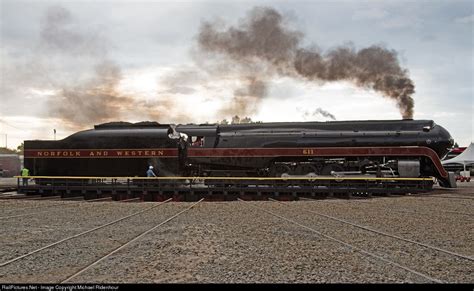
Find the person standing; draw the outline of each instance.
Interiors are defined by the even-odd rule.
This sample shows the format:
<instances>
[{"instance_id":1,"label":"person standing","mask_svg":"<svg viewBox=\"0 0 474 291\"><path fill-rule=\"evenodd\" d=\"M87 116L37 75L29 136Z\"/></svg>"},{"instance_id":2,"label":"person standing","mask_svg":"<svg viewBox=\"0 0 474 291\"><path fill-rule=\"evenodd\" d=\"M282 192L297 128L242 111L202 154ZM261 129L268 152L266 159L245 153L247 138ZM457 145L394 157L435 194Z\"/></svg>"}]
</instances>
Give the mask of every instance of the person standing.
<instances>
[{"instance_id":1,"label":"person standing","mask_svg":"<svg viewBox=\"0 0 474 291\"><path fill-rule=\"evenodd\" d=\"M149 168L146 173L147 175L147 177L157 177L153 170L153 166L149 166Z\"/></svg>"},{"instance_id":2,"label":"person standing","mask_svg":"<svg viewBox=\"0 0 474 291\"><path fill-rule=\"evenodd\" d=\"M25 177L29 177L29 169L25 168L27 167L22 167L24 168L21 171L21 176L24 177L23 179L23 186L28 186L28 179L30 178L26 178Z\"/></svg>"}]
</instances>

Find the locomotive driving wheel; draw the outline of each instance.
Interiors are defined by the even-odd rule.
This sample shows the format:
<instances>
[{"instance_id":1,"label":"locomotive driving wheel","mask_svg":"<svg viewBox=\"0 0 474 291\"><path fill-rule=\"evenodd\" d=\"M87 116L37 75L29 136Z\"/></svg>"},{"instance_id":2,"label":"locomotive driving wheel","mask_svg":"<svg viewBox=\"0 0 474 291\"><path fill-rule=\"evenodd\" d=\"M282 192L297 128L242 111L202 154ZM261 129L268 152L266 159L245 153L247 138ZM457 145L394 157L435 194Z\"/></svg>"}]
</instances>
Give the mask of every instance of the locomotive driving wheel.
<instances>
[{"instance_id":1,"label":"locomotive driving wheel","mask_svg":"<svg viewBox=\"0 0 474 291\"><path fill-rule=\"evenodd\" d=\"M310 164L298 164L295 169L295 173L298 175L306 175L310 173L318 174L317 168L314 165Z\"/></svg>"},{"instance_id":2,"label":"locomotive driving wheel","mask_svg":"<svg viewBox=\"0 0 474 291\"><path fill-rule=\"evenodd\" d=\"M271 167L270 172L270 176L273 177L282 177L282 175L287 174L289 174L291 170L290 167L284 164L275 164Z\"/></svg>"},{"instance_id":3,"label":"locomotive driving wheel","mask_svg":"<svg viewBox=\"0 0 474 291\"><path fill-rule=\"evenodd\" d=\"M284 178L288 176L291 172L291 168L287 165L283 164L273 164L270 170L270 177ZM284 179L280 180L276 180L273 185L279 187L285 187L289 186L289 184L288 180Z\"/></svg>"},{"instance_id":4,"label":"locomotive driving wheel","mask_svg":"<svg viewBox=\"0 0 474 291\"><path fill-rule=\"evenodd\" d=\"M340 172L344 170L342 166L335 164L329 164L325 166L324 166L321 172L322 175L325 176L335 176L331 173L334 172ZM322 183L329 186L332 184L330 180L327 180ZM333 181L338 182L340 182L344 180L342 179L336 179Z\"/></svg>"},{"instance_id":5,"label":"locomotive driving wheel","mask_svg":"<svg viewBox=\"0 0 474 291\"><path fill-rule=\"evenodd\" d=\"M325 166L324 166L322 170L321 171L321 175L330 176L332 176L332 172L340 172L344 170L342 166L335 164L329 164Z\"/></svg>"}]
</instances>

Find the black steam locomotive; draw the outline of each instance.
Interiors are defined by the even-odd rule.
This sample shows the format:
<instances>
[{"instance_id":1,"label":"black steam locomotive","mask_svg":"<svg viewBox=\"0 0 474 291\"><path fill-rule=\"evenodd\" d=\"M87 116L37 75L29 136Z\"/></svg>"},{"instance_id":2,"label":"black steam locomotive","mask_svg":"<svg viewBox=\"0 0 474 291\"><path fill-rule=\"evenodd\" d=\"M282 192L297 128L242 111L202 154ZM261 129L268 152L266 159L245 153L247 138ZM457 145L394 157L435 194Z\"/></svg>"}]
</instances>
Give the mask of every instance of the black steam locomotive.
<instances>
[{"instance_id":1,"label":"black steam locomotive","mask_svg":"<svg viewBox=\"0 0 474 291\"><path fill-rule=\"evenodd\" d=\"M159 176L279 177L284 176L348 176L356 175L380 177L436 177L443 186L451 186L450 177L439 161L453 145L453 139L445 129L430 120L385 120L378 121L297 122L281 123L262 123L227 125L172 125L149 122L130 123L124 122L114 122L97 125L92 129L79 132L59 141L25 141L25 164L34 176L114 176L129 177L144 176L149 164L159 169Z\"/></svg>"}]
</instances>

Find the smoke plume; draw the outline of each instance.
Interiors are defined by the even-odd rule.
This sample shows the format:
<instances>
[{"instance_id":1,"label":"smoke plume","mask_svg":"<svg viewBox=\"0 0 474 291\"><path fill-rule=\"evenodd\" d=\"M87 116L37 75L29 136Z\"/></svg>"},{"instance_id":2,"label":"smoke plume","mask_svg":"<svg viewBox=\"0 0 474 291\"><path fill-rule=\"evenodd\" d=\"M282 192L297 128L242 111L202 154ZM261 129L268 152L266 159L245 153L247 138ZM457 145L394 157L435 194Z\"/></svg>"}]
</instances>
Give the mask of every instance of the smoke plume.
<instances>
[{"instance_id":1,"label":"smoke plume","mask_svg":"<svg viewBox=\"0 0 474 291\"><path fill-rule=\"evenodd\" d=\"M114 119L116 117L121 115L123 109L131 107L136 102L130 97L122 96L118 93L116 88L121 78L121 73L119 67L112 62L104 62L96 65L96 73L94 77L87 81L74 86L64 86L50 105L51 112L71 125L79 126L84 125L90 125L90 123L98 123Z\"/></svg>"},{"instance_id":2,"label":"smoke plume","mask_svg":"<svg viewBox=\"0 0 474 291\"><path fill-rule=\"evenodd\" d=\"M323 116L324 117L331 118L329 119L336 120L335 116L329 112L322 109L323 108L318 108L313 112L313 116L319 114Z\"/></svg>"},{"instance_id":3,"label":"smoke plume","mask_svg":"<svg viewBox=\"0 0 474 291\"><path fill-rule=\"evenodd\" d=\"M335 121L336 119L336 117L331 113L319 107L312 111L300 107L296 107L297 111L302 112L302 114L303 118L307 119L310 118L314 118L318 116L322 116L326 118L328 118Z\"/></svg>"},{"instance_id":4,"label":"smoke plume","mask_svg":"<svg viewBox=\"0 0 474 291\"><path fill-rule=\"evenodd\" d=\"M120 66L110 58L108 51L109 41L93 30L91 31L85 30L84 26L77 22L71 13L63 7L57 6L49 8L42 22L40 36L40 46L47 56L53 60L57 59L68 64L70 68L60 68L55 75L55 62L46 62L45 70L50 79L55 80L52 85L57 93L50 98L48 103L49 113L52 117L59 118L65 126L71 129L81 129L95 124L129 118L138 116L141 121L148 118L167 121L173 113L174 102L163 96L162 100L151 102L146 102L138 99L134 96L125 94L118 89L123 78ZM178 113L174 118L185 122L185 117Z\"/></svg>"},{"instance_id":5,"label":"smoke plume","mask_svg":"<svg viewBox=\"0 0 474 291\"><path fill-rule=\"evenodd\" d=\"M259 80L254 76L247 76L242 82L245 86L241 88L237 88L234 92L234 95L232 99L230 104L228 104L223 108L219 111L222 115L227 116L234 114L238 115L244 113L255 114L258 108L257 106L259 102L261 97L264 96L266 89L266 83L261 80Z\"/></svg>"},{"instance_id":6,"label":"smoke plume","mask_svg":"<svg viewBox=\"0 0 474 291\"><path fill-rule=\"evenodd\" d=\"M224 63L219 66L214 66L221 68L239 66L244 74L241 79L251 80L248 85L246 90L237 90L234 95L233 104L226 109L235 109L237 114L244 115L252 112L247 112L253 106L243 105L251 102L256 105L265 96L266 80L275 75L292 77L316 82L337 81L349 81L360 87L372 89L393 100L399 109L403 119L413 118L414 99L410 96L415 92L413 82L408 76L408 71L400 67L396 52L377 45L358 50L348 45L334 48L324 52L311 48L302 47L303 33L290 28L282 14L271 8L263 7L257 7L250 11L246 18L241 20L238 26L233 26L226 28L220 23L203 22L197 38L199 51L204 55L219 53L223 58L217 59ZM257 83L259 90L252 90ZM217 70L216 75L223 73Z\"/></svg>"}]
</instances>

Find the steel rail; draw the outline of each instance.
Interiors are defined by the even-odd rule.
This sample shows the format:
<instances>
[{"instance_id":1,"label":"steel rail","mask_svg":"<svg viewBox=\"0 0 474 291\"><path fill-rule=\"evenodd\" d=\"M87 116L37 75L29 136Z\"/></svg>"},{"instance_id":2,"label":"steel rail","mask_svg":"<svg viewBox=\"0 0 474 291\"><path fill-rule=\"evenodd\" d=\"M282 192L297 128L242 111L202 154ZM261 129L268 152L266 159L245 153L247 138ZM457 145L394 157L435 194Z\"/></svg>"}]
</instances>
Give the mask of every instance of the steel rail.
<instances>
[{"instance_id":1,"label":"steel rail","mask_svg":"<svg viewBox=\"0 0 474 291\"><path fill-rule=\"evenodd\" d=\"M141 238L154 230L159 227L170 221L178 216L194 207L196 205L204 200L204 198L203 198L198 201L187 208L183 210L163 221L153 227L138 235L124 244L123 244L104 256L93 262L88 265L72 275L68 277L60 282L58 283L65 283L81 274L90 268L96 265L107 258L116 253L127 246Z\"/></svg>"},{"instance_id":2,"label":"steel rail","mask_svg":"<svg viewBox=\"0 0 474 291\"><path fill-rule=\"evenodd\" d=\"M112 200L112 197L111 196L109 197L100 198L96 199L84 200L84 202L94 202L107 201Z\"/></svg>"},{"instance_id":3,"label":"steel rail","mask_svg":"<svg viewBox=\"0 0 474 291\"><path fill-rule=\"evenodd\" d=\"M372 257L389 264L393 265L413 274L415 274L428 280L437 283L444 283L444 281L431 277L428 275L419 272L408 267L402 265L390 260L371 252L365 250L353 245L333 237L322 233L313 228L307 226L300 223L296 221L279 215L260 207L255 206L250 204L250 203L239 198L238 200L244 202L251 207L258 209L267 213L273 216L277 217L286 221L292 223L308 230L328 239L339 243L349 248L357 251L367 256Z\"/></svg>"},{"instance_id":4,"label":"steel rail","mask_svg":"<svg viewBox=\"0 0 474 291\"><path fill-rule=\"evenodd\" d=\"M133 198L122 200L117 201L119 202L126 202L124 203L128 202L141 201L141 198L139 197L135 198Z\"/></svg>"},{"instance_id":5,"label":"steel rail","mask_svg":"<svg viewBox=\"0 0 474 291\"><path fill-rule=\"evenodd\" d=\"M43 206L28 208L30 209L34 208L38 208L42 209L47 208L59 206L69 207L69 206L78 204L86 202L104 201L105 198L98 198L100 199L82 200L77 202L64 204L65 203L59 203L48 206L41 207ZM16 215L6 216L0 217L0 221L2 219L5 219L14 218L27 216L49 212L45 210L43 211ZM27 208L23 208L22 210L29 209ZM107 200L110 200L112 198L107 198Z\"/></svg>"},{"instance_id":6,"label":"steel rail","mask_svg":"<svg viewBox=\"0 0 474 291\"><path fill-rule=\"evenodd\" d=\"M385 206L381 207L391 211L406 213L412 213L420 215L424 215L426 214L431 215L435 215L439 216L446 217L446 215L441 215L441 214L424 211L414 211L405 208L395 209ZM442 213L446 213L463 215L470 216L474 216L474 213L463 212L459 211L439 210L437 210L437 212ZM304 200L315 201L317 201L315 199L307 198L303 198ZM361 205L357 205L356 207L360 206ZM448 198L450 197L445 197Z\"/></svg>"},{"instance_id":7,"label":"steel rail","mask_svg":"<svg viewBox=\"0 0 474 291\"><path fill-rule=\"evenodd\" d=\"M5 198L15 196L27 196L24 194L18 194L17 191L12 191L10 192L0 193L0 198Z\"/></svg>"},{"instance_id":8,"label":"steel rail","mask_svg":"<svg viewBox=\"0 0 474 291\"><path fill-rule=\"evenodd\" d=\"M474 197L469 197L453 196L454 197L442 196L428 195L424 196L421 195L417 196L411 196L409 197L424 198L436 198L453 199L457 199L470 200L474 200Z\"/></svg>"},{"instance_id":9,"label":"steel rail","mask_svg":"<svg viewBox=\"0 0 474 291\"><path fill-rule=\"evenodd\" d=\"M425 211L420 212L418 211L414 211L404 208L399 209L395 209L387 207L382 207L390 211L400 212L405 213L411 213L421 215L435 215L443 217L448 217L445 215L440 215L436 213L433 213ZM455 211L437 210L436 209L437 212L444 213L455 214L469 216L474 216L474 213L468 213Z\"/></svg>"},{"instance_id":10,"label":"steel rail","mask_svg":"<svg viewBox=\"0 0 474 291\"><path fill-rule=\"evenodd\" d=\"M1 200L31 200L33 198L38 198L42 196L40 195L29 195L31 196L21 194L19 195L10 196L4 197L0 197Z\"/></svg>"},{"instance_id":11,"label":"steel rail","mask_svg":"<svg viewBox=\"0 0 474 291\"><path fill-rule=\"evenodd\" d=\"M390 211L406 213L411 213L421 215L425 215L425 214L438 216L445 217L446 217L446 215L442 215L425 211L413 211L409 209L403 208L395 209L388 207L381 207L377 205L373 205L376 207L385 209ZM438 210L437 211L437 212L455 214L469 216L474 216L474 213L469 213L456 211ZM303 197L301 197L298 199L308 201L319 202L318 200L311 198ZM350 206L354 208L354 205ZM358 204L356 207L359 206Z\"/></svg>"},{"instance_id":12,"label":"steel rail","mask_svg":"<svg viewBox=\"0 0 474 291\"><path fill-rule=\"evenodd\" d=\"M56 196L45 196L39 197L29 198L31 199L26 198L25 200L34 200L32 201L41 200L52 200L57 199L62 197L59 195Z\"/></svg>"},{"instance_id":13,"label":"steel rail","mask_svg":"<svg viewBox=\"0 0 474 291\"><path fill-rule=\"evenodd\" d=\"M21 211L31 209L41 209L53 207L58 206L65 206L74 205L80 202L74 202L72 203L57 203L45 205L37 206L27 207L14 209L10 209L12 210L11 212L17 211ZM2 218L1 216L0 219ZM82 200L81 202L83 202Z\"/></svg>"},{"instance_id":14,"label":"steel rail","mask_svg":"<svg viewBox=\"0 0 474 291\"><path fill-rule=\"evenodd\" d=\"M444 210L440 212L446 213L457 214L459 215L474 216L474 213L468 213L456 211L448 211Z\"/></svg>"},{"instance_id":15,"label":"steel rail","mask_svg":"<svg viewBox=\"0 0 474 291\"><path fill-rule=\"evenodd\" d=\"M323 214L312 210L300 209L300 210L333 220L346 224L374 233L397 239L424 247L430 249L445 253L451 255L464 259L471 260L469 261L474 261L474 258L469 256L464 255L434 246L408 239L395 235L380 231L375 229L360 225L338 218L328 215ZM286 204L271 198L268 200L284 205Z\"/></svg>"},{"instance_id":16,"label":"steel rail","mask_svg":"<svg viewBox=\"0 0 474 291\"><path fill-rule=\"evenodd\" d=\"M0 264L0 267L2 267L19 260L34 254L41 251L45 249L47 249L64 242L72 239L89 233L117 223L126 219L137 215L150 210L172 200L172 198L170 198L170 199L153 206L126 216L121 218L105 224L91 229L72 236L63 239L45 246L25 254L9 260Z\"/></svg>"},{"instance_id":17,"label":"steel rail","mask_svg":"<svg viewBox=\"0 0 474 291\"><path fill-rule=\"evenodd\" d=\"M68 197L60 199L63 200L76 200L80 199L81 200L85 200L84 197L85 196L75 196L71 197Z\"/></svg>"}]
</instances>

